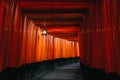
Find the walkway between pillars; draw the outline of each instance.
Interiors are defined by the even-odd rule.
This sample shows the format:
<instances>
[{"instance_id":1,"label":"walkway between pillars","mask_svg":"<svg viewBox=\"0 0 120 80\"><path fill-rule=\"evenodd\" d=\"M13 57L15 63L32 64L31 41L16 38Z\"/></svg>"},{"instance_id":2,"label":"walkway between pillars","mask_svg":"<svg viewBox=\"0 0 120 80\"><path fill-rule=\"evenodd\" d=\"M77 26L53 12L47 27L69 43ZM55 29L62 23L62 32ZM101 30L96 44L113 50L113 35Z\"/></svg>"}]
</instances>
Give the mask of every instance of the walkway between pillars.
<instances>
[{"instance_id":1,"label":"walkway between pillars","mask_svg":"<svg viewBox=\"0 0 120 80\"><path fill-rule=\"evenodd\" d=\"M73 64L62 66L64 67L58 67L51 72L50 72L42 77L40 80L83 80L82 76L80 72L80 63L73 63Z\"/></svg>"}]
</instances>

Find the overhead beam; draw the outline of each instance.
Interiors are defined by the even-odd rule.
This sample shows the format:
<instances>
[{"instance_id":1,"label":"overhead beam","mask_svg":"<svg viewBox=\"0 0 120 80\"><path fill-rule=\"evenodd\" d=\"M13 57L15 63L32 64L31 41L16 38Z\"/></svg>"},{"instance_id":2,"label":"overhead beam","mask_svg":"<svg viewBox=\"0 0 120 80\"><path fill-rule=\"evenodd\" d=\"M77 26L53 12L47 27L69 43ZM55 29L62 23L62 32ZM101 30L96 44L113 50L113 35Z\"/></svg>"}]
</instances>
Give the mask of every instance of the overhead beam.
<instances>
[{"instance_id":1,"label":"overhead beam","mask_svg":"<svg viewBox=\"0 0 120 80\"><path fill-rule=\"evenodd\" d=\"M79 35L75 33L63 33L57 32L59 33L48 33L54 36L65 37L77 37Z\"/></svg>"},{"instance_id":2,"label":"overhead beam","mask_svg":"<svg viewBox=\"0 0 120 80\"><path fill-rule=\"evenodd\" d=\"M17 1L22 1L26 2L27 1L31 2L35 1L40 2L54 2L52 1L57 2L95 2L97 0L19 0Z\"/></svg>"},{"instance_id":3,"label":"overhead beam","mask_svg":"<svg viewBox=\"0 0 120 80\"><path fill-rule=\"evenodd\" d=\"M82 8L89 7L95 3L88 3L90 2L85 3L79 2L64 2L66 1L62 2L55 2L57 1L51 2L47 2L43 1L45 2L42 2L38 1L40 2L36 1L31 1L33 2L27 1L28 2L23 1L19 1L18 3L20 7L25 8L32 8L30 9L35 8L37 9L38 7L40 10L40 6L42 9L43 7L46 8L56 8L56 7L58 8L62 7L63 8L67 7L68 8Z\"/></svg>"},{"instance_id":4,"label":"overhead beam","mask_svg":"<svg viewBox=\"0 0 120 80\"><path fill-rule=\"evenodd\" d=\"M38 16L37 17L39 16L43 18L51 16L52 17L62 17L63 16L67 18L68 17L80 17L85 15L83 14L79 14L81 13L76 14L72 13L74 14L70 13L66 14L59 14L61 13L55 14L36 14L38 13L34 14L29 13L29 14L26 15L32 17Z\"/></svg>"},{"instance_id":5,"label":"overhead beam","mask_svg":"<svg viewBox=\"0 0 120 80\"><path fill-rule=\"evenodd\" d=\"M34 21L35 23L35 21L44 22L52 22L50 21L55 22L81 22L82 20L82 18L80 17L71 17L67 18L63 16L61 17L51 17L53 16L46 17L42 18L44 17L39 17L35 16L37 17L30 17L30 19Z\"/></svg>"},{"instance_id":6,"label":"overhead beam","mask_svg":"<svg viewBox=\"0 0 120 80\"><path fill-rule=\"evenodd\" d=\"M51 9L42 9L44 10L40 9L33 9L25 8L27 9L23 9L22 12L25 14L30 14L28 13L33 14L37 14L35 13L39 14L37 13L42 14L70 14L68 13L73 14L73 13L76 14L81 14L82 13L87 14L88 10L87 8L77 9L56 9L58 8L54 9L50 8Z\"/></svg>"},{"instance_id":7,"label":"overhead beam","mask_svg":"<svg viewBox=\"0 0 120 80\"><path fill-rule=\"evenodd\" d=\"M46 27L53 26L80 26L80 22L46 22ZM32 21L41 28L45 27L43 26L43 22L37 21Z\"/></svg>"}]
</instances>

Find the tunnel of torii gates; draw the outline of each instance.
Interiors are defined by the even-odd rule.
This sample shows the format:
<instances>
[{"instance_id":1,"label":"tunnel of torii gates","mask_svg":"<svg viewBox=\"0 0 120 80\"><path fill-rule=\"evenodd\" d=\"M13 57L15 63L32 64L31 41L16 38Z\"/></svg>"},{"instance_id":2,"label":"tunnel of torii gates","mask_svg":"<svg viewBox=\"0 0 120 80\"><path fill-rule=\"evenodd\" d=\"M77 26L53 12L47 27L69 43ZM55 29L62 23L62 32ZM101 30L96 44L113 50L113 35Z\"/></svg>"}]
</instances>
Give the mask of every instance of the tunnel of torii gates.
<instances>
[{"instance_id":1,"label":"tunnel of torii gates","mask_svg":"<svg viewBox=\"0 0 120 80\"><path fill-rule=\"evenodd\" d=\"M35 2L26 2L29 0L0 0L0 71L7 68L8 67L19 67L23 64L25 64L44 61L45 60L53 60L59 58L79 57L80 55L80 60L83 64L88 65L92 68L101 69L105 70L107 72L112 72L116 73L120 75L120 10L119 6L120 0L87 0L88 2ZM74 9L75 8L82 8L87 10L87 13L81 15L83 19L80 26L68 28L72 31L76 30L78 34L78 38L76 39L79 41L72 41L65 39L55 37L50 34L43 36L41 34L41 28L34 24L34 23L30 18L29 20L28 15L21 11L26 8L41 8L45 9L50 7L58 9L61 8L61 9L66 8ZM61 29L67 33L66 27ZM52 28L52 30L54 29L55 30L57 28ZM90 2L91 1L96 1L94 2Z\"/></svg>"}]
</instances>

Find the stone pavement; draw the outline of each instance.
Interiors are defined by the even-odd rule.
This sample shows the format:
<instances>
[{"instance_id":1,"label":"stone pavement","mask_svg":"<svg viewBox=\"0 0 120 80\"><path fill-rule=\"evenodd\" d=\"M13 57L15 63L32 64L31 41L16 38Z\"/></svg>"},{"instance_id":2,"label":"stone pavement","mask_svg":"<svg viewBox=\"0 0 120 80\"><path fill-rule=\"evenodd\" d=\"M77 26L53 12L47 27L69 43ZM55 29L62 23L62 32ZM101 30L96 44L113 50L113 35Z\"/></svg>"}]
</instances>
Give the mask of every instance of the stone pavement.
<instances>
[{"instance_id":1,"label":"stone pavement","mask_svg":"<svg viewBox=\"0 0 120 80\"><path fill-rule=\"evenodd\" d=\"M41 78L37 78L36 80L83 80L82 76L80 72L80 63L74 63L72 64L71 64L60 67L55 68L54 70L45 75Z\"/></svg>"}]
</instances>

